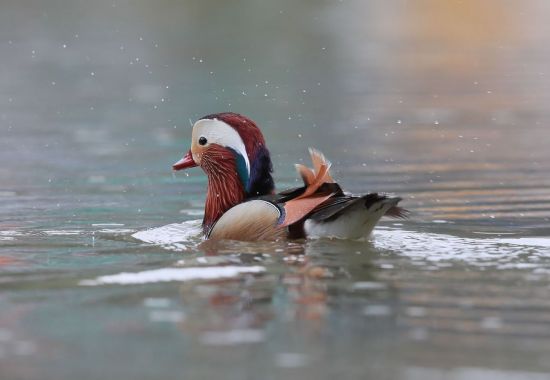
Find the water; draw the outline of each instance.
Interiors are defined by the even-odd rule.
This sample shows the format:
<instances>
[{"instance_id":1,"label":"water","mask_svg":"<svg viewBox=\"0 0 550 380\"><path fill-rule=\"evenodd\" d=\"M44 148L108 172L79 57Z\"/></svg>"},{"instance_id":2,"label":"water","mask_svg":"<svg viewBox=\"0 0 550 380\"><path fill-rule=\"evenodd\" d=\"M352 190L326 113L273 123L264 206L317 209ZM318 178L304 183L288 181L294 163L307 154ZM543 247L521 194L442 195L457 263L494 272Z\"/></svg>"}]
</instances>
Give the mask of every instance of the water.
<instances>
[{"instance_id":1,"label":"water","mask_svg":"<svg viewBox=\"0 0 550 380\"><path fill-rule=\"evenodd\" d=\"M2 379L195 379L364 378L389 379L545 379L550 368L550 222L548 123L550 49L547 43L549 5L545 2L369 2L353 1L313 3L239 1L223 2L32 1L0 4L0 179L0 374ZM260 122L272 153L279 189L297 184L293 164L307 158L307 146L316 146L333 161L334 175L350 192L381 191L398 193L412 214L408 221L385 220L367 241L317 241L282 243L204 243L196 234L204 199L205 178L199 170L173 176L169 167L189 148L190 120L225 110L241 112Z\"/></svg>"}]
</instances>

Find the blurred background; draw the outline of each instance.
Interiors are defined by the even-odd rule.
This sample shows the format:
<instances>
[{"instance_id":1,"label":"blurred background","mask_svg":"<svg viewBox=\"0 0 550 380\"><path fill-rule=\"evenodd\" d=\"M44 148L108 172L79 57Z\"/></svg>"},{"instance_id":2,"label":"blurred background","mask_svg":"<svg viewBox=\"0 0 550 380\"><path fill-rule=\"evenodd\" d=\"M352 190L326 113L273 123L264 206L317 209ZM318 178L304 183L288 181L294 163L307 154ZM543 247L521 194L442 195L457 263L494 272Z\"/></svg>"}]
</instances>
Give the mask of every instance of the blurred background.
<instances>
[{"instance_id":1,"label":"blurred background","mask_svg":"<svg viewBox=\"0 0 550 380\"><path fill-rule=\"evenodd\" d=\"M0 283L0 377L8 379L129 378L316 378L372 376L391 379L546 378L550 354L549 242L550 194L549 106L550 102L550 4L546 1L449 0L339 1L131 1L3 0L0 5ZM310 243L300 247L291 262L273 246L203 249L194 241L183 251L144 244L131 238L133 231L201 218L206 180L199 170L173 175L170 166L188 150L192 123L203 115L225 111L241 112L259 123L272 153L279 190L297 184L293 164L307 159L307 146L318 147L332 160L336 179L347 189L356 193L375 191L398 193L413 214L409 222L385 221L372 243L338 242ZM82 288L78 281L105 274L177 266L248 264L251 260L267 267L265 276L242 276L226 282ZM220 350L220 340L236 348ZM206 335L221 330L235 335Z\"/></svg>"}]
</instances>

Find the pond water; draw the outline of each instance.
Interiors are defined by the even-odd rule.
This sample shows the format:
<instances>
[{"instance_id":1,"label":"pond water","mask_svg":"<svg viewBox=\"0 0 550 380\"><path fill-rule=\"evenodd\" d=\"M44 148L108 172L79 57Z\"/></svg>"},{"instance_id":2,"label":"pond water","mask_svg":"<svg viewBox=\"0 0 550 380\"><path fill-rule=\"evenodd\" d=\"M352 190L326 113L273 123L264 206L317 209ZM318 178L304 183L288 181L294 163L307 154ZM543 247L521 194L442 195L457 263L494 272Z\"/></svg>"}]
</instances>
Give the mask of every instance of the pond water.
<instances>
[{"instance_id":1,"label":"pond water","mask_svg":"<svg viewBox=\"0 0 550 380\"><path fill-rule=\"evenodd\" d=\"M550 154L548 147L550 87L549 3L544 1L505 2L495 1L334 1L312 2L239 0L226 2L28 0L1 2L0 12L0 379L336 379L546 379L550 366ZM411 212L410 220L384 220L366 241L323 240L285 243L202 243L195 230L201 218L206 180L199 170L173 175L170 166L189 148L190 122L205 114L228 110L247 114L261 125L271 150L279 189L297 185L293 164L307 158L307 146L318 147L333 161L334 175L347 190L357 193L375 191L397 193Z\"/></svg>"}]
</instances>

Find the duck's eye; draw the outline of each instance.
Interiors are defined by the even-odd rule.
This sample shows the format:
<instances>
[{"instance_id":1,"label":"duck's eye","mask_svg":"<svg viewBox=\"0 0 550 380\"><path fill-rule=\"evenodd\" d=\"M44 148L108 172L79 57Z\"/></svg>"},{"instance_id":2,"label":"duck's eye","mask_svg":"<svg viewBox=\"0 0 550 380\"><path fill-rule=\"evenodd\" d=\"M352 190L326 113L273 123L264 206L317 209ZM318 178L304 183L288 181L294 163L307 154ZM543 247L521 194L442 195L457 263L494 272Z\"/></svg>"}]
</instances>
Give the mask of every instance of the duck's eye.
<instances>
[{"instance_id":1,"label":"duck's eye","mask_svg":"<svg viewBox=\"0 0 550 380\"><path fill-rule=\"evenodd\" d=\"M202 136L201 136L198 141L199 145L206 145L207 141L206 137Z\"/></svg>"}]
</instances>

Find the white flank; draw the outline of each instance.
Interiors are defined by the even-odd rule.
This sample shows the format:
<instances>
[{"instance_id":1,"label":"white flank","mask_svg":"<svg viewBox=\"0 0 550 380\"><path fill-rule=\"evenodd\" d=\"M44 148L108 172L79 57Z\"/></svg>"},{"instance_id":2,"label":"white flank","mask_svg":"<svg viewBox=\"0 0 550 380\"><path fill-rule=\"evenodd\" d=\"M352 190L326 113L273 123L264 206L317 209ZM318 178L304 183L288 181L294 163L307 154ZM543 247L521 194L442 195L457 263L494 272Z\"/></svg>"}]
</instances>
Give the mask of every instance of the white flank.
<instances>
[{"instance_id":1,"label":"white flank","mask_svg":"<svg viewBox=\"0 0 550 380\"><path fill-rule=\"evenodd\" d=\"M199 280L206 280L236 277L241 274L252 273L261 273L265 271L265 268L261 266L250 266L246 267L238 266L224 266L220 267L201 267L179 268L164 268L153 270L138 272L125 272L113 275L102 276L95 279L80 281L79 285L86 286L93 286L115 284L121 285L140 284L163 282Z\"/></svg>"},{"instance_id":2,"label":"white flank","mask_svg":"<svg viewBox=\"0 0 550 380\"><path fill-rule=\"evenodd\" d=\"M327 222L319 222L309 219L305 221L304 226L305 233L308 238L324 238L357 239L368 236L372 231L378 222L388 209L397 204L396 198L389 198L378 201L368 209L364 207L362 202L355 205L333 221Z\"/></svg>"}]
</instances>

